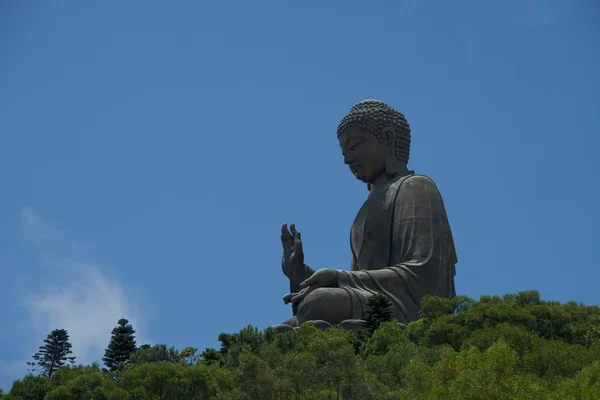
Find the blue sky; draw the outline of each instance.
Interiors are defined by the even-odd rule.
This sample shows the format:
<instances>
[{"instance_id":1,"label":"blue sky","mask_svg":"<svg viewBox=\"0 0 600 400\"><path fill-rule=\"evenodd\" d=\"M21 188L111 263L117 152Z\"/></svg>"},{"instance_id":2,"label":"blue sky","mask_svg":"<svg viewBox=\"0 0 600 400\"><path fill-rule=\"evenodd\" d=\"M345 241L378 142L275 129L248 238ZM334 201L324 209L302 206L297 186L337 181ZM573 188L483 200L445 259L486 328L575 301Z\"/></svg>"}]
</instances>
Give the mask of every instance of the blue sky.
<instances>
[{"instance_id":1,"label":"blue sky","mask_svg":"<svg viewBox=\"0 0 600 400\"><path fill-rule=\"evenodd\" d=\"M308 265L347 269L350 265L349 228L368 191L344 166L335 133L338 122L354 103L367 98L379 98L406 114L413 132L410 168L434 178L443 195L455 237L459 260L456 279L457 293L475 297L537 288L545 299L599 304L598 269L600 105L598 4L594 1L419 1L244 2L152 1L104 2L23 2L14 0L0 2L0 286L0 387L8 389L12 380L26 373L26 362L52 328L68 328L79 362L99 360L119 317L131 319L141 342L203 348L217 346L218 333L237 331L249 323L263 328L287 319L292 311L281 301L289 286L281 271L279 232L282 222L295 222L303 237Z\"/></svg>"}]
</instances>

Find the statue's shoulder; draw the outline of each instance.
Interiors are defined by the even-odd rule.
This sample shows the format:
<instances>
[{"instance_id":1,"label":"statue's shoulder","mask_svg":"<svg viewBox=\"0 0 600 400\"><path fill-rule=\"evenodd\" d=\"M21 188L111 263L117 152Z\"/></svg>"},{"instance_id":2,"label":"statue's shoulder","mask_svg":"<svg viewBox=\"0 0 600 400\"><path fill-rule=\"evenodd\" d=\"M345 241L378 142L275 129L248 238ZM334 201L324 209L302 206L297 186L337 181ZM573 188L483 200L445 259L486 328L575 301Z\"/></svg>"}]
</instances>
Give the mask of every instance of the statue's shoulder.
<instances>
[{"instance_id":1,"label":"statue's shoulder","mask_svg":"<svg viewBox=\"0 0 600 400\"><path fill-rule=\"evenodd\" d=\"M416 185L423 185L424 187L435 188L437 191L437 186L431 178L425 175L421 174L417 174L413 172L409 174L396 178L392 184L392 188L399 191L403 187L407 186L406 183L410 184L410 186Z\"/></svg>"}]
</instances>

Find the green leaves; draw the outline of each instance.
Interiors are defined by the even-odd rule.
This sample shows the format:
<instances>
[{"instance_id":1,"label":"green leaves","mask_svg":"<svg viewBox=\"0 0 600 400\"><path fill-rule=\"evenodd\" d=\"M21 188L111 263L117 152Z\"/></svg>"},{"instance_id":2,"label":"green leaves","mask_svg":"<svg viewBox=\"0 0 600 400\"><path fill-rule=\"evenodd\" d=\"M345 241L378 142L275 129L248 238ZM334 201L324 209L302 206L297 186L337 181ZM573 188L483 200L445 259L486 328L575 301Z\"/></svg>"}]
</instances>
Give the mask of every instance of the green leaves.
<instances>
[{"instance_id":1,"label":"green leaves","mask_svg":"<svg viewBox=\"0 0 600 400\"><path fill-rule=\"evenodd\" d=\"M111 339L102 360L111 372L114 372L123 367L129 360L131 355L136 348L136 343L134 334L135 332L127 319L122 318L118 321L118 325L111 331Z\"/></svg>"},{"instance_id":2,"label":"green leaves","mask_svg":"<svg viewBox=\"0 0 600 400\"><path fill-rule=\"evenodd\" d=\"M45 377L50 378L54 372L66 365L68 363L73 364L76 357L70 356L72 346L69 340L69 335L65 329L54 329L47 337L44 341L44 345L40 346L39 351L32 356L33 361L27 363L31 368L32 372L37 371L38 366L40 374Z\"/></svg>"},{"instance_id":3,"label":"green leaves","mask_svg":"<svg viewBox=\"0 0 600 400\"><path fill-rule=\"evenodd\" d=\"M387 297L374 296L367 319L371 330L352 332L336 328L322 331L311 325L305 325L294 331L279 333L269 329L265 331L249 326L236 333L220 335L221 349L205 349L199 356L196 347L186 347L181 350L165 345L142 345L131 353L128 362L120 362L121 368L112 374L95 364L88 367L53 364L54 372L40 376L29 375L14 383L10 394L1 396L3 400L66 400L83 398L95 400L143 400L166 399L174 400L291 399L377 399L583 399L600 398L600 308L571 303L563 304L542 300L537 292L531 291L505 296L484 296L478 301L465 297L449 299L428 296L423 299L422 318L401 329L392 319ZM51 348L68 349L68 338L62 333L53 331L38 354L38 360L44 362ZM131 344L133 331L124 319L113 331L114 343ZM111 347L113 356L125 353L117 344ZM68 363L69 356L64 350L60 360Z\"/></svg>"},{"instance_id":4,"label":"green leaves","mask_svg":"<svg viewBox=\"0 0 600 400\"><path fill-rule=\"evenodd\" d=\"M394 320L391 301L382 293L377 293L377 294L370 296L367 303L368 309L365 314L364 321L365 319L365 327L370 335L383 323Z\"/></svg>"}]
</instances>

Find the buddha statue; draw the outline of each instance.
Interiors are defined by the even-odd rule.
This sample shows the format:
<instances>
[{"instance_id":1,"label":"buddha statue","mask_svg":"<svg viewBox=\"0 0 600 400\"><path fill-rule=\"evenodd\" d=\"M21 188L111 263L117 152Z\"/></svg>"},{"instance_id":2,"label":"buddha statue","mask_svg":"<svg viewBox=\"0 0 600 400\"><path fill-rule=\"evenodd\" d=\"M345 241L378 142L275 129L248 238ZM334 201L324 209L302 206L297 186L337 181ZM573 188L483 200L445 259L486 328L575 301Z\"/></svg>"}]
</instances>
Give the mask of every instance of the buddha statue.
<instances>
[{"instance_id":1,"label":"buddha statue","mask_svg":"<svg viewBox=\"0 0 600 400\"><path fill-rule=\"evenodd\" d=\"M457 259L453 238L442 198L434 182L429 177L409 171L408 164L411 140L410 127L404 115L381 101L365 100L353 106L338 126L337 134L344 161L357 179L367 184L369 195L355 218L350 231L352 258L350 270L326 268L315 270L304 263L302 239L294 224L282 226L281 241L283 246L282 269L290 282L290 293L284 297L284 302L292 305L292 318L274 327L279 330L293 329L307 322L323 327L340 325L352 330L361 325L369 297L377 293L385 294L392 303L394 317L402 325L418 319L422 296L429 294L451 298L455 296L454 276Z\"/></svg>"}]
</instances>

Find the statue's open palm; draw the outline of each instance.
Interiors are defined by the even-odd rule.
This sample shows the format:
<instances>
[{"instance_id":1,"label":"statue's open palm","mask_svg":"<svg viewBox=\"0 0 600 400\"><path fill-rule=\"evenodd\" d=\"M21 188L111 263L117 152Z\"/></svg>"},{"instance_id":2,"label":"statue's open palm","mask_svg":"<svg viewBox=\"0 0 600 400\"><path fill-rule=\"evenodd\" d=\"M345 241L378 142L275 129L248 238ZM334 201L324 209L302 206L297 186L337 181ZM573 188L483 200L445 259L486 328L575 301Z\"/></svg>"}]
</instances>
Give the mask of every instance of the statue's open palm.
<instances>
[{"instance_id":1,"label":"statue's open palm","mask_svg":"<svg viewBox=\"0 0 600 400\"><path fill-rule=\"evenodd\" d=\"M298 284L304 279L302 275L305 269L303 248L300 233L296 231L295 225L291 223L289 231L287 225L288 224L283 224L281 232L281 240L283 248L282 267L283 272L293 283Z\"/></svg>"}]
</instances>

